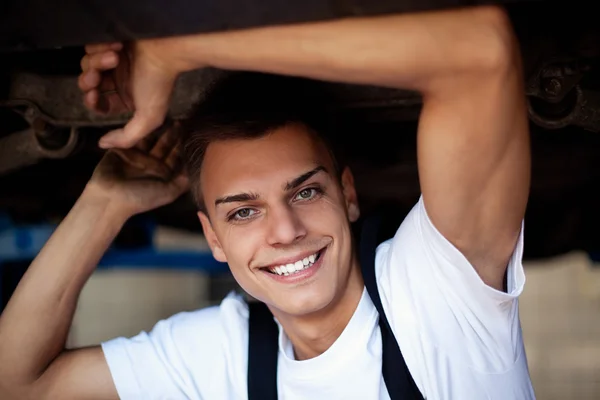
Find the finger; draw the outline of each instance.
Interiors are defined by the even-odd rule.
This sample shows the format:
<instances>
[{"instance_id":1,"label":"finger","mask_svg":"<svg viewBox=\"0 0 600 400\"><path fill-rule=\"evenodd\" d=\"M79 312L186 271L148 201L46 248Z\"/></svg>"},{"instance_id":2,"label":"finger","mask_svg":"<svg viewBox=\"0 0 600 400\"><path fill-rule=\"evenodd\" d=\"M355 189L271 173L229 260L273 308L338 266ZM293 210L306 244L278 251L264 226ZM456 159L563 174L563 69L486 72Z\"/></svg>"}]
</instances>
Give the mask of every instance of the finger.
<instances>
[{"instance_id":1,"label":"finger","mask_svg":"<svg viewBox=\"0 0 600 400\"><path fill-rule=\"evenodd\" d=\"M101 115L108 115L121 114L127 111L124 107L118 95L114 93L112 94L101 94L98 89L93 89L84 95L83 99L85 107L91 111Z\"/></svg>"},{"instance_id":2,"label":"finger","mask_svg":"<svg viewBox=\"0 0 600 400\"><path fill-rule=\"evenodd\" d=\"M169 193L170 201L172 201L176 199L184 193L190 189L189 179L186 174L181 173L170 180L167 185L167 192Z\"/></svg>"},{"instance_id":3,"label":"finger","mask_svg":"<svg viewBox=\"0 0 600 400\"><path fill-rule=\"evenodd\" d=\"M99 95L98 90L95 89L88 92L84 95L84 104L89 110L94 111L98 111L97 108Z\"/></svg>"},{"instance_id":4,"label":"finger","mask_svg":"<svg viewBox=\"0 0 600 400\"><path fill-rule=\"evenodd\" d=\"M98 88L99 94L99 102L98 107L102 112L113 115L134 111L130 108L126 100L127 94L123 92L116 83L114 71L104 71L101 75L101 81Z\"/></svg>"},{"instance_id":5,"label":"finger","mask_svg":"<svg viewBox=\"0 0 600 400\"><path fill-rule=\"evenodd\" d=\"M149 154L156 144L162 134L164 133L166 124L167 123L163 123L160 127L156 129L136 143L135 147L139 148L146 153Z\"/></svg>"},{"instance_id":6,"label":"finger","mask_svg":"<svg viewBox=\"0 0 600 400\"><path fill-rule=\"evenodd\" d=\"M169 155L177 141L178 137L178 132L175 128L170 121L166 121L163 126L158 129L158 131L162 131L162 134L158 132L158 139L155 144L150 151L150 155L158 159L163 160Z\"/></svg>"},{"instance_id":7,"label":"finger","mask_svg":"<svg viewBox=\"0 0 600 400\"><path fill-rule=\"evenodd\" d=\"M80 62L83 73L91 69L96 69L102 71L109 69L115 68L118 64L119 60L119 56L117 52L113 51L109 51L105 52L85 55Z\"/></svg>"},{"instance_id":8,"label":"finger","mask_svg":"<svg viewBox=\"0 0 600 400\"><path fill-rule=\"evenodd\" d=\"M183 173L181 173L175 177L170 183L170 186L174 188L178 194L179 195L180 195L186 191L189 190L190 186L189 179L187 175Z\"/></svg>"},{"instance_id":9,"label":"finger","mask_svg":"<svg viewBox=\"0 0 600 400\"><path fill-rule=\"evenodd\" d=\"M132 149L112 149L107 152L107 154L116 154L121 159L128 164L136 168L143 169L144 165L140 161Z\"/></svg>"},{"instance_id":10,"label":"finger","mask_svg":"<svg viewBox=\"0 0 600 400\"><path fill-rule=\"evenodd\" d=\"M156 142L158 138L154 135L150 135L142 139L136 143L135 147L148 154L153 147Z\"/></svg>"},{"instance_id":11,"label":"finger","mask_svg":"<svg viewBox=\"0 0 600 400\"><path fill-rule=\"evenodd\" d=\"M143 174L156 177L166 181L170 180L172 177L172 171L162 162L153 158L141 151L135 148L129 149L112 149L111 151L115 153L129 165L140 170Z\"/></svg>"},{"instance_id":12,"label":"finger","mask_svg":"<svg viewBox=\"0 0 600 400\"><path fill-rule=\"evenodd\" d=\"M124 107L122 102L118 94L113 90L99 90L99 96L97 108L100 112L108 115L119 114L128 111Z\"/></svg>"},{"instance_id":13,"label":"finger","mask_svg":"<svg viewBox=\"0 0 600 400\"><path fill-rule=\"evenodd\" d=\"M173 171L179 171L181 165L181 161L180 150L182 145L181 140L178 140L174 146L173 145L170 152L164 160L164 162L167 166L169 168Z\"/></svg>"},{"instance_id":14,"label":"finger","mask_svg":"<svg viewBox=\"0 0 600 400\"><path fill-rule=\"evenodd\" d=\"M136 144L142 138L162 124L166 110L163 113L151 115L144 115L137 112L134 115L131 121L122 129L115 130L108 133L100 140L99 145L102 148L129 148Z\"/></svg>"},{"instance_id":15,"label":"finger","mask_svg":"<svg viewBox=\"0 0 600 400\"><path fill-rule=\"evenodd\" d=\"M119 51L123 48L123 44L120 42L110 42L108 43L101 43L89 44L85 46L86 53L91 54L108 51L112 50L115 51Z\"/></svg>"},{"instance_id":16,"label":"finger","mask_svg":"<svg viewBox=\"0 0 600 400\"><path fill-rule=\"evenodd\" d=\"M95 88L99 86L101 82L101 75L99 71L95 69L91 69L81 73L78 78L78 86L81 91L86 92Z\"/></svg>"},{"instance_id":17,"label":"finger","mask_svg":"<svg viewBox=\"0 0 600 400\"><path fill-rule=\"evenodd\" d=\"M111 132L102 139L99 144L104 148L118 147L123 148L129 148L162 124L166 116L172 91L177 75L154 67L149 62L136 63L131 76L138 78L132 84L132 92L136 110L133 117L121 131Z\"/></svg>"},{"instance_id":18,"label":"finger","mask_svg":"<svg viewBox=\"0 0 600 400\"><path fill-rule=\"evenodd\" d=\"M174 201L187 191L189 190L189 181L185 175L180 175L175 177L165 184L157 197L155 198L156 202L156 206L165 205Z\"/></svg>"}]
</instances>

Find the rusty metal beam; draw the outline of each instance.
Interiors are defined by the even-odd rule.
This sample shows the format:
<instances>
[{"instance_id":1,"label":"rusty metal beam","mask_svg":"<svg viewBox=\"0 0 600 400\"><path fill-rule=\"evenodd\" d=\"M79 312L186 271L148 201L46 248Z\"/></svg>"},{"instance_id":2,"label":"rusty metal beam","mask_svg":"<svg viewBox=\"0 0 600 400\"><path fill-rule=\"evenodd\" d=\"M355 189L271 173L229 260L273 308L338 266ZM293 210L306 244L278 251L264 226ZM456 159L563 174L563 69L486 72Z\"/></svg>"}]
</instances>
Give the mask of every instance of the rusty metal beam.
<instances>
[{"instance_id":1,"label":"rusty metal beam","mask_svg":"<svg viewBox=\"0 0 600 400\"><path fill-rule=\"evenodd\" d=\"M77 147L79 140L77 130L73 128L68 133L66 140L59 146L50 146L44 145L44 139L49 139L39 134L45 131L36 130L35 126L29 128L0 138L0 175L5 174L23 167L35 164L41 160L47 158L65 158L74 152Z\"/></svg>"}]
</instances>

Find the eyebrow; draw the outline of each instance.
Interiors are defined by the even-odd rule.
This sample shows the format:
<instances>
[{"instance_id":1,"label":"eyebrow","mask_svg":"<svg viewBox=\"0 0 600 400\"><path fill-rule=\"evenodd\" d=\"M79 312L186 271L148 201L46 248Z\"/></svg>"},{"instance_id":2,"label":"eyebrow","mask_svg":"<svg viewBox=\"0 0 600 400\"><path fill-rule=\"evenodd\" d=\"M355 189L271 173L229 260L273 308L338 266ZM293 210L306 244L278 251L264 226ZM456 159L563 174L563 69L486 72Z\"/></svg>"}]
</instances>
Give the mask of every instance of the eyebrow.
<instances>
[{"instance_id":1,"label":"eyebrow","mask_svg":"<svg viewBox=\"0 0 600 400\"><path fill-rule=\"evenodd\" d=\"M327 169L323 166L318 166L312 170L305 173L296 178L289 182L288 181L284 187L284 191L289 191L295 189L316 174L322 171L327 173Z\"/></svg>"},{"instance_id":2,"label":"eyebrow","mask_svg":"<svg viewBox=\"0 0 600 400\"><path fill-rule=\"evenodd\" d=\"M215 206L222 204L236 202L253 201L258 199L260 195L253 193L240 193L238 194L232 195L219 198L215 200Z\"/></svg>"},{"instance_id":3,"label":"eyebrow","mask_svg":"<svg viewBox=\"0 0 600 400\"><path fill-rule=\"evenodd\" d=\"M215 199L215 206L223 204L237 202L254 201L259 199L261 197L255 193L240 193L219 198ZM295 189L316 174L322 171L327 173L327 169L323 166L318 166L312 170L305 173L290 181L285 184L284 189L285 191L289 191Z\"/></svg>"}]
</instances>

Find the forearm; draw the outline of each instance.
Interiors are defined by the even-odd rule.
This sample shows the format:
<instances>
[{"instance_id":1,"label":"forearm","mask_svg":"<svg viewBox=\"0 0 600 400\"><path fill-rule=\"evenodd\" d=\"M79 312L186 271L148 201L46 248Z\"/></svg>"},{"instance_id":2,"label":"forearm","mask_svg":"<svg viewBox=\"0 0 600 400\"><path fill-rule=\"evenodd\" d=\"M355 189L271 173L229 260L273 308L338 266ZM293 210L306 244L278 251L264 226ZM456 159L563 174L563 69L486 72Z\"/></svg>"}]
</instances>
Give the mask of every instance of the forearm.
<instances>
[{"instance_id":1,"label":"forearm","mask_svg":"<svg viewBox=\"0 0 600 400\"><path fill-rule=\"evenodd\" d=\"M301 76L311 78L360 84L370 84L410 89L427 92L433 83L443 76L454 76L462 71L468 72L481 67L493 66L503 57L507 40L504 27L508 22L503 12L493 7L481 7L448 11L366 18L355 18L334 21L270 27L223 33L204 34L172 39L178 53L185 55L188 69L206 66L238 70L250 70Z\"/></svg>"},{"instance_id":2,"label":"forearm","mask_svg":"<svg viewBox=\"0 0 600 400\"><path fill-rule=\"evenodd\" d=\"M76 306L77 300L82 288L102 256L120 229L126 218L110 205L109 201L84 193L32 263L17 288L0 319L0 383L9 382L13 385L25 385L38 378L55 357L63 350Z\"/></svg>"}]
</instances>

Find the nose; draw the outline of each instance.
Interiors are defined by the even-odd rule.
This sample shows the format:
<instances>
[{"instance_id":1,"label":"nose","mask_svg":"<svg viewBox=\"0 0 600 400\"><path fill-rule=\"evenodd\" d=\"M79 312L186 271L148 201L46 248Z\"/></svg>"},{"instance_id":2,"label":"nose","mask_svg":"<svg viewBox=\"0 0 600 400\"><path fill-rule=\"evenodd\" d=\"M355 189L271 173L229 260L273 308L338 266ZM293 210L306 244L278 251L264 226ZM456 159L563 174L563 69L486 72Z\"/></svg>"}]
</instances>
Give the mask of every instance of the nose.
<instances>
[{"instance_id":1,"label":"nose","mask_svg":"<svg viewBox=\"0 0 600 400\"><path fill-rule=\"evenodd\" d=\"M306 230L304 225L291 206L286 204L275 208L271 208L267 218L269 226L268 227L267 241L271 246L284 245L289 245L301 239L306 236Z\"/></svg>"}]
</instances>

